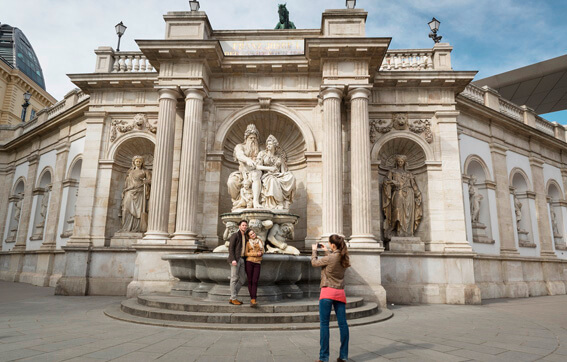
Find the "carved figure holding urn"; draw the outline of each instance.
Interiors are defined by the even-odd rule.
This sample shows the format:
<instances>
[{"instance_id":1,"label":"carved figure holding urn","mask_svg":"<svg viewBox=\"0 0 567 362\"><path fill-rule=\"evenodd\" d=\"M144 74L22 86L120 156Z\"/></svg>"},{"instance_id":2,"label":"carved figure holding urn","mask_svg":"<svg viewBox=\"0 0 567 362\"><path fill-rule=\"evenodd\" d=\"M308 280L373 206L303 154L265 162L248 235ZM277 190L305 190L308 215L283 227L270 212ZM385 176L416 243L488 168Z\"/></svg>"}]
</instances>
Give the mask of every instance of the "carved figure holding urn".
<instances>
[{"instance_id":1,"label":"carved figure holding urn","mask_svg":"<svg viewBox=\"0 0 567 362\"><path fill-rule=\"evenodd\" d=\"M144 158L141 156L134 156L132 160L132 165L127 174L122 195L122 227L121 232L143 232L147 231L147 222L148 202L150 193L151 177L151 172L144 167Z\"/></svg>"},{"instance_id":2,"label":"carved figure holding urn","mask_svg":"<svg viewBox=\"0 0 567 362\"><path fill-rule=\"evenodd\" d=\"M284 223L282 224L274 224L270 230L267 236L267 240L268 242L266 246L268 253L276 253L298 255L300 254L299 250L293 246L289 246L286 242L286 240L293 240L294 227L292 223Z\"/></svg>"},{"instance_id":3,"label":"carved figure holding urn","mask_svg":"<svg viewBox=\"0 0 567 362\"><path fill-rule=\"evenodd\" d=\"M395 155L395 167L389 171L383 184L382 193L383 210L385 215L384 228L386 237L394 236L403 237L413 237L422 219L422 196L414 177L411 172L406 170L407 158L405 155Z\"/></svg>"}]
</instances>

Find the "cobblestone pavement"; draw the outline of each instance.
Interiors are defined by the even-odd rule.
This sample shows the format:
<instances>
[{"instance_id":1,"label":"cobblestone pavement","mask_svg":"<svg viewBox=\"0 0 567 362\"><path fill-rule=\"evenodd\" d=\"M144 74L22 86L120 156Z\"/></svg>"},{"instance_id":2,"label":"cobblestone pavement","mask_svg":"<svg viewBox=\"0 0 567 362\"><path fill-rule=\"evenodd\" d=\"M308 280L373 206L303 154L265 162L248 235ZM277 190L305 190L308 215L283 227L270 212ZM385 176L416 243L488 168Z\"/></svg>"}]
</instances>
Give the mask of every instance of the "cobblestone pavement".
<instances>
[{"instance_id":1,"label":"cobblestone pavement","mask_svg":"<svg viewBox=\"0 0 567 362\"><path fill-rule=\"evenodd\" d=\"M0 281L0 361L137 361L315 361L318 356L318 331L223 332L156 327L132 324L111 319L103 314L105 307L122 301L122 297L62 297L53 295L53 289ZM376 324L350 328L350 361L470 361L567 361L567 295L558 296L521 299L491 300L480 306L428 305L414 306L389 306L395 314L392 319ZM338 329L331 330L331 361L338 357Z\"/></svg>"}]
</instances>

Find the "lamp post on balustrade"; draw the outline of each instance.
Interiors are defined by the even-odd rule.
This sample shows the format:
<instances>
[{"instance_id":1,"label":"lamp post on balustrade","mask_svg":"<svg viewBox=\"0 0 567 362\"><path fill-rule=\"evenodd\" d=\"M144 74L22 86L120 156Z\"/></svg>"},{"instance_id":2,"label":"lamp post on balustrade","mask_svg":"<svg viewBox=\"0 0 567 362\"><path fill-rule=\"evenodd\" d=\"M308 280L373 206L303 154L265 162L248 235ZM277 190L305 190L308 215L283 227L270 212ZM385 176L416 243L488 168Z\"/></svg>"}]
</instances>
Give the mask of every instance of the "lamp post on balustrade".
<instances>
[{"instance_id":1,"label":"lamp post on balustrade","mask_svg":"<svg viewBox=\"0 0 567 362\"><path fill-rule=\"evenodd\" d=\"M120 51L119 46L120 48L120 41L122 36L125 32L127 28L123 23L122 20L121 22L116 25L115 24L115 29L118 36L118 43L116 51L118 52Z\"/></svg>"},{"instance_id":2,"label":"lamp post on balustrade","mask_svg":"<svg viewBox=\"0 0 567 362\"><path fill-rule=\"evenodd\" d=\"M346 0L346 5L347 9L354 9L356 5L356 0Z\"/></svg>"},{"instance_id":3,"label":"lamp post on balustrade","mask_svg":"<svg viewBox=\"0 0 567 362\"><path fill-rule=\"evenodd\" d=\"M431 30L431 32L429 35L429 36L434 42L435 43L439 43L442 38L442 36L438 36L437 34L438 28L439 30L440 21L438 21L434 16L433 18L428 24Z\"/></svg>"},{"instance_id":4,"label":"lamp post on balustrade","mask_svg":"<svg viewBox=\"0 0 567 362\"><path fill-rule=\"evenodd\" d=\"M200 7L199 1L195 0L190 0L189 3L191 11L198 11Z\"/></svg>"},{"instance_id":5,"label":"lamp post on balustrade","mask_svg":"<svg viewBox=\"0 0 567 362\"><path fill-rule=\"evenodd\" d=\"M28 106L30 105L29 100L30 100L32 95L31 94L29 91L26 91L23 95L24 99L24 103L22 105L22 109L21 118L22 122L25 122L27 110Z\"/></svg>"}]
</instances>

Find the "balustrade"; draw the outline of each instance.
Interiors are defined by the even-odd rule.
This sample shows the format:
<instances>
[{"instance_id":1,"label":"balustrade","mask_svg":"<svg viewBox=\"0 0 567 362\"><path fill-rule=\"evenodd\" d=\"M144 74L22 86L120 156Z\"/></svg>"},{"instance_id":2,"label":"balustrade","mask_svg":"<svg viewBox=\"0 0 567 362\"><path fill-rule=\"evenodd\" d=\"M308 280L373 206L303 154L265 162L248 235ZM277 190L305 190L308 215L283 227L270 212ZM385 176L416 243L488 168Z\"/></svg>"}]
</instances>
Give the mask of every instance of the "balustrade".
<instances>
[{"instance_id":1,"label":"balustrade","mask_svg":"<svg viewBox=\"0 0 567 362\"><path fill-rule=\"evenodd\" d=\"M536 128L542 131L547 134L552 135L550 136L555 136L554 125L550 122L538 116L536 116Z\"/></svg>"},{"instance_id":2,"label":"balustrade","mask_svg":"<svg viewBox=\"0 0 567 362\"><path fill-rule=\"evenodd\" d=\"M112 72L114 73L121 72L154 72L155 70L144 55L140 52L116 52L113 57L114 60Z\"/></svg>"},{"instance_id":3,"label":"balustrade","mask_svg":"<svg viewBox=\"0 0 567 362\"><path fill-rule=\"evenodd\" d=\"M380 70L387 71L398 70L396 71L404 70L409 71L430 70L434 68L433 63L433 53L431 49L426 49L424 50L400 50L388 51L381 66Z\"/></svg>"},{"instance_id":4,"label":"balustrade","mask_svg":"<svg viewBox=\"0 0 567 362\"><path fill-rule=\"evenodd\" d=\"M523 112L522 108L521 108L515 104L502 98L499 99L500 112L509 116L510 117L519 121L523 121Z\"/></svg>"}]
</instances>

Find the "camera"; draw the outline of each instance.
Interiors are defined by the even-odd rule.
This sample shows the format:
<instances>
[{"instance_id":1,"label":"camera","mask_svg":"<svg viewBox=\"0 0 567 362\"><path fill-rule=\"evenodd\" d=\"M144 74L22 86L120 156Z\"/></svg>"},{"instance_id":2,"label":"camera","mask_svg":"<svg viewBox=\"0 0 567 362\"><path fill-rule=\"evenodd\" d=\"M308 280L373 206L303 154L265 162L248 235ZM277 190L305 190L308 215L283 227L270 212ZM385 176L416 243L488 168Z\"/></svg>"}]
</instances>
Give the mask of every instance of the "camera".
<instances>
[{"instance_id":1,"label":"camera","mask_svg":"<svg viewBox=\"0 0 567 362\"><path fill-rule=\"evenodd\" d=\"M319 249L323 247L324 246L320 243L317 243L317 248Z\"/></svg>"}]
</instances>

